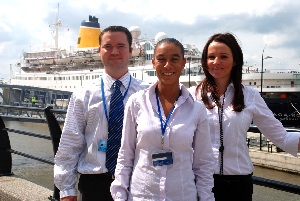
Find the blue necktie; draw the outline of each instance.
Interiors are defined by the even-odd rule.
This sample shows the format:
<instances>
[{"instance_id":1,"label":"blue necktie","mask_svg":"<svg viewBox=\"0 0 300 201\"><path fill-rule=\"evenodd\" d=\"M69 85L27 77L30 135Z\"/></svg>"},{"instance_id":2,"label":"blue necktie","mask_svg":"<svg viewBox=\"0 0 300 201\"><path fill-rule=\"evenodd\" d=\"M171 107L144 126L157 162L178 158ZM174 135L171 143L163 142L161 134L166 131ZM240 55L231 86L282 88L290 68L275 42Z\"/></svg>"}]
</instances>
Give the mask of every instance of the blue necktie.
<instances>
[{"instance_id":1,"label":"blue necktie","mask_svg":"<svg viewBox=\"0 0 300 201\"><path fill-rule=\"evenodd\" d=\"M106 166L110 173L114 174L115 169L117 162L117 157L121 142L122 129L123 125L124 109L122 94L120 90L120 86L123 85L121 81L118 80L114 82L113 86L114 88L111 96L110 105L109 117L108 134L107 146L106 157Z\"/></svg>"}]
</instances>

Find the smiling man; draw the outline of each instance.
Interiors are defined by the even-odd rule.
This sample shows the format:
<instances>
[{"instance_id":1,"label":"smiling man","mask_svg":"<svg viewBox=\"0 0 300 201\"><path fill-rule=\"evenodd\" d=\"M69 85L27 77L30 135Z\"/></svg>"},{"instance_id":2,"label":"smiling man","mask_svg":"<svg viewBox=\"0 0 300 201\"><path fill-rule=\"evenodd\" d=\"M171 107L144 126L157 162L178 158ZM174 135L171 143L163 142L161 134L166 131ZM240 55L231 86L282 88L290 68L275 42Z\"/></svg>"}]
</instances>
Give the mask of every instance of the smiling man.
<instances>
[{"instance_id":1,"label":"smiling man","mask_svg":"<svg viewBox=\"0 0 300 201\"><path fill-rule=\"evenodd\" d=\"M136 79L132 77L128 71L128 66L129 60L132 54L132 36L127 28L120 26L110 26L102 31L99 38L100 46L100 56L105 68L105 72L99 82L101 86L88 86L80 91L73 94L70 100L68 108L67 115L58 150L55 157L54 176L54 181L60 192L61 201L77 201L77 190L75 186L77 182L77 174L80 173L80 177L78 187L82 197L82 201L94 201L103 200L108 201L113 200L110 193L110 187L111 183L114 179L114 172L120 144L124 110L124 106L130 95L141 89L147 88L148 84Z\"/></svg>"}]
</instances>

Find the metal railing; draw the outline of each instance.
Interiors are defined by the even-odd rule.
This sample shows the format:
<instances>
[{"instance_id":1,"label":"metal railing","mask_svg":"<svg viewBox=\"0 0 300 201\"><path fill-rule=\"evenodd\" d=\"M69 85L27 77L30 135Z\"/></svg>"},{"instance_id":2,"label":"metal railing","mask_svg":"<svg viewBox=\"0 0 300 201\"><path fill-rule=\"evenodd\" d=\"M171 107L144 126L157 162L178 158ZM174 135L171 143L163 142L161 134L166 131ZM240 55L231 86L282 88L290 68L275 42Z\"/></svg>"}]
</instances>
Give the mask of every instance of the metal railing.
<instances>
[{"instance_id":1,"label":"metal railing","mask_svg":"<svg viewBox=\"0 0 300 201\"><path fill-rule=\"evenodd\" d=\"M55 115L65 114L67 110L62 110L52 109L52 107L42 108L33 108L14 106L5 106L6 109L22 110L26 109L36 111L43 112L45 116L44 120L48 125L50 136L31 132L18 130L10 128L6 128L3 119L0 114L0 170L0 176L8 176L14 174L11 172L12 166L12 153L53 165L54 165L53 160L49 160L14 150L11 147L9 139L8 132L12 132L21 134L26 135L31 137L35 137L47 139L52 141L53 150L54 156L56 153L58 148L61 135L62 131L61 130L60 123ZM267 179L259 177L253 176L253 184L263 186L275 189L300 195L300 186L295 185L278 181ZM60 200L59 195L59 189L54 185L53 195L48 197L48 199L53 201ZM248 132L259 132L259 130L255 127L251 127ZM300 129L288 128L289 131L298 131ZM15 118L19 118L17 115ZM33 121L31 118L29 121Z\"/></svg>"},{"instance_id":2,"label":"metal railing","mask_svg":"<svg viewBox=\"0 0 300 201\"><path fill-rule=\"evenodd\" d=\"M259 133L259 141L258 139L259 147L260 151L262 151L262 147L265 146L267 146L268 153L271 149L271 154L273 151L273 147L277 149L277 152L282 152L282 150L271 142L267 140L263 139L263 135L257 127L253 125L254 126L250 126L250 129L249 127L248 132ZM300 132L300 128L298 127L285 127L286 131L289 132ZM251 139L249 138L246 139L247 143L247 146L250 147L251 145Z\"/></svg>"},{"instance_id":3,"label":"metal railing","mask_svg":"<svg viewBox=\"0 0 300 201\"><path fill-rule=\"evenodd\" d=\"M0 103L0 114L4 120L15 121L36 122L47 123L47 121L45 113L45 108L44 108L34 107L19 106L5 105L1 105ZM54 114L57 121L61 124L64 122L65 118L66 110L62 109L51 109L51 110ZM52 106L48 106L47 108L52 108Z\"/></svg>"},{"instance_id":4,"label":"metal railing","mask_svg":"<svg viewBox=\"0 0 300 201\"><path fill-rule=\"evenodd\" d=\"M0 167L0 176L9 176L13 175L12 170L12 154L20 155L21 156L35 160L52 165L54 165L53 159L51 160L33 155L27 153L12 149L10 143L8 132L20 134L32 137L47 139L52 141L53 151L55 156L57 151L61 134L61 130L58 119L54 114L58 116L66 113L66 110L52 109L52 107L42 108L34 108L15 106L5 106L1 105L0 107L13 111L18 110L26 110L35 111L40 113L44 113L45 118L41 118L27 117L6 115L7 116L0 116L0 162L1 160ZM19 120L33 122L47 122L50 133L50 136L48 135L31 132L9 128L6 128L3 119L7 119L10 120L14 119L15 121ZM54 189L53 194L47 199L55 201L59 199L59 190L54 184Z\"/></svg>"}]
</instances>

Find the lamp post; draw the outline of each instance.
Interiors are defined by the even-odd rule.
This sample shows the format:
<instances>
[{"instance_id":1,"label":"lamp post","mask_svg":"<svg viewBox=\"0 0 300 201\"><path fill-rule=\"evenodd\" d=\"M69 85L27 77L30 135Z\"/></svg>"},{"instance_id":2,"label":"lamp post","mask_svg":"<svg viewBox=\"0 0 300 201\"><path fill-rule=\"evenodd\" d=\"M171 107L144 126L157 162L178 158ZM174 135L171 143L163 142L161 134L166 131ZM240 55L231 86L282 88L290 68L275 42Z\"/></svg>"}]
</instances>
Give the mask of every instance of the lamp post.
<instances>
[{"instance_id":1,"label":"lamp post","mask_svg":"<svg viewBox=\"0 0 300 201\"><path fill-rule=\"evenodd\" d=\"M191 71L190 73L190 67L191 57L189 57L189 87L191 87L190 79L190 75Z\"/></svg>"},{"instance_id":2,"label":"lamp post","mask_svg":"<svg viewBox=\"0 0 300 201\"><path fill-rule=\"evenodd\" d=\"M272 58L271 56L268 56L264 58L263 53L264 55L264 51L267 45L267 43L263 49L262 54L262 58L261 73L261 88L260 93L262 97L263 78L263 62L265 59ZM260 150L262 150L262 134L260 131Z\"/></svg>"},{"instance_id":3,"label":"lamp post","mask_svg":"<svg viewBox=\"0 0 300 201\"><path fill-rule=\"evenodd\" d=\"M272 58L271 56L268 56L264 58L263 53L264 55L264 51L267 45L268 44L266 44L262 52L262 58L261 73L261 89L260 92L262 97L263 80L263 62L265 59Z\"/></svg>"}]
</instances>

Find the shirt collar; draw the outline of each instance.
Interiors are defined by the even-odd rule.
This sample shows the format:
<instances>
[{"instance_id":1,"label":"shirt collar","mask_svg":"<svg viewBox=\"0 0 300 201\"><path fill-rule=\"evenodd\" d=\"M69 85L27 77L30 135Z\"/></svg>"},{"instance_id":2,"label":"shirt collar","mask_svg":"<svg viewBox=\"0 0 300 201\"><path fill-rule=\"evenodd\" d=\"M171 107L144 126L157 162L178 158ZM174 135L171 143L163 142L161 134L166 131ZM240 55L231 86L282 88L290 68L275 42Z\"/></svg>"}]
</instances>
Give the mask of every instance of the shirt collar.
<instances>
[{"instance_id":1,"label":"shirt collar","mask_svg":"<svg viewBox=\"0 0 300 201\"><path fill-rule=\"evenodd\" d=\"M194 98L193 97L184 85L180 83L179 86L181 91L181 95L177 101L177 104L181 104L187 100L187 99L191 99L189 100L194 101ZM155 93L155 89L158 84L158 80L156 83L151 86L150 85L149 91L150 89L150 94L152 94L152 97L156 97Z\"/></svg>"},{"instance_id":2,"label":"shirt collar","mask_svg":"<svg viewBox=\"0 0 300 201\"><path fill-rule=\"evenodd\" d=\"M105 72L104 72L102 77L104 85L104 88L108 90L111 90L115 81L117 80L113 78ZM131 76L129 72L128 72L119 79L122 83L121 90L123 87L123 89L127 88L129 84L130 76Z\"/></svg>"}]
</instances>

